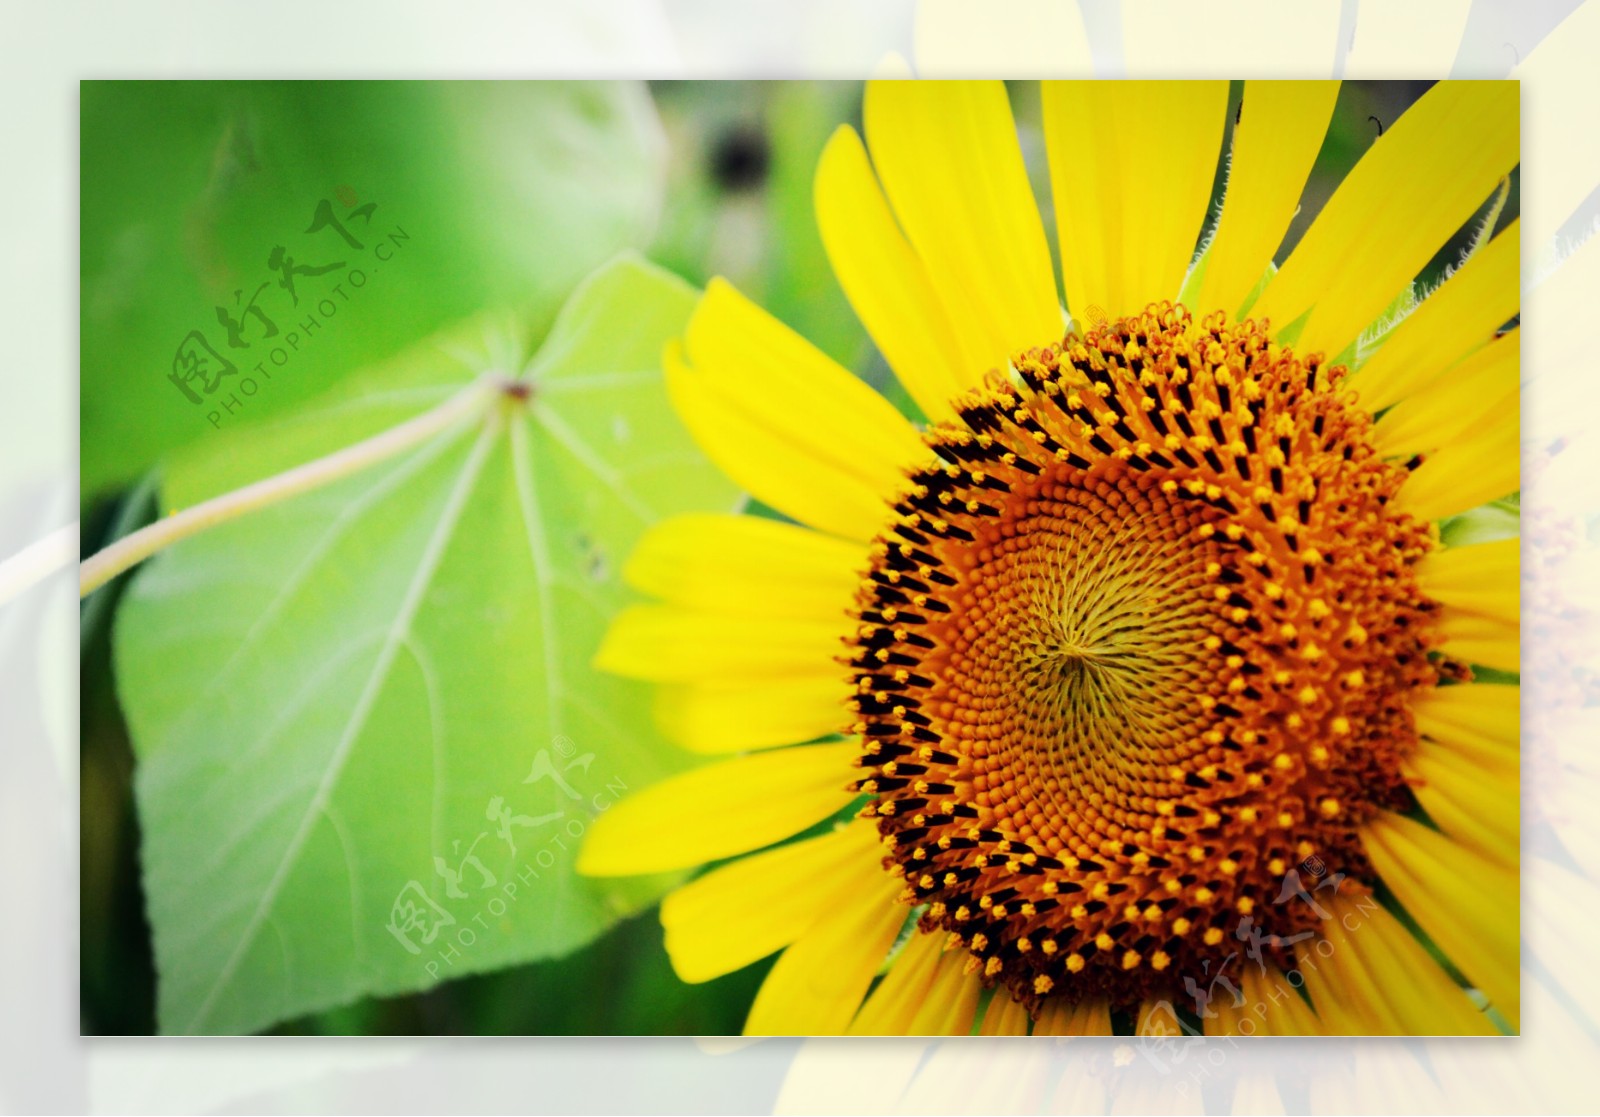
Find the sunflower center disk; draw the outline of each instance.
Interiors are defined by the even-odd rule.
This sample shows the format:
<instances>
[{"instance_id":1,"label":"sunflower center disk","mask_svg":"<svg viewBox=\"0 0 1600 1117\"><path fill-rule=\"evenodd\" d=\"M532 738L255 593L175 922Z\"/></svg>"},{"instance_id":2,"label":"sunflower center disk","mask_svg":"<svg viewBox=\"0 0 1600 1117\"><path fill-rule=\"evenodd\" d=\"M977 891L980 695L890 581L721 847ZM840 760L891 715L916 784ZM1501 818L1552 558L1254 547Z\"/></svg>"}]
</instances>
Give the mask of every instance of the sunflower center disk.
<instances>
[{"instance_id":1,"label":"sunflower center disk","mask_svg":"<svg viewBox=\"0 0 1600 1117\"><path fill-rule=\"evenodd\" d=\"M985 974L1034 1007L1044 996L1109 996L1116 1005L1182 994L1185 976L1205 985L1233 953L1289 966L1293 940L1321 920L1307 893L1344 873L1343 889L1373 878L1354 829L1378 807L1405 808L1412 801L1399 767L1417 741L1408 698L1439 680L1429 656L1436 607L1418 591L1413 567L1431 546L1428 527L1388 508L1408 469L1375 455L1369 418L1337 389L1344 372L1273 343L1263 323L1192 322L1183 309L1164 305L1013 359L1021 385L999 378L956 402L961 421L932 428L926 438L939 463L910 477L859 593L851 667L869 808L924 931L953 933Z\"/></svg>"}]
</instances>

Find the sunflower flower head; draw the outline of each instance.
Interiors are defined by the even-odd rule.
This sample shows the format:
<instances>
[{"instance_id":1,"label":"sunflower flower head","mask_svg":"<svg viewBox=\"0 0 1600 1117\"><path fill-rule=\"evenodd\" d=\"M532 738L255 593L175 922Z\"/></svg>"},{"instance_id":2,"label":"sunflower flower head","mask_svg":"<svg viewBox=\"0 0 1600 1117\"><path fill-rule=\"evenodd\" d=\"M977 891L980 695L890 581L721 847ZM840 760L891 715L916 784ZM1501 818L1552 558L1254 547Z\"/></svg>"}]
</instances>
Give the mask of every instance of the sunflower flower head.
<instances>
[{"instance_id":1,"label":"sunflower flower head","mask_svg":"<svg viewBox=\"0 0 1600 1117\"><path fill-rule=\"evenodd\" d=\"M1515 1029L1519 1012L1517 916L1517 540L1446 546L1439 526L1518 487L1517 223L1495 224L1517 156L1515 88L1443 82L1423 95L1348 173L1280 267L1274 261L1333 114L1337 83L1246 83L1220 212L1209 226L1212 187L1231 115L1228 83L1047 83L1041 101L1062 287L1000 83L877 83L865 93L865 141L846 126L826 145L815 182L819 229L833 269L861 322L928 422L924 428L725 283L714 280L664 365L674 407L706 453L754 497L783 516L685 516L647 534L625 573L651 599L618 617L598 654L603 668L658 684L659 720L684 747L724 759L635 793L595 822L579 858L580 872L618 876L713 865L662 902L666 950L685 981L706 981L777 953L744 1026L749 1034L1099 1034L1167 1025L1216 1034L1463 1034ZM1437 252L1488 205L1473 251L1418 303L1408 295Z\"/></svg>"},{"instance_id":2,"label":"sunflower flower head","mask_svg":"<svg viewBox=\"0 0 1600 1117\"><path fill-rule=\"evenodd\" d=\"M1174 993L1172 978L1223 964L1242 916L1258 929L1265 954L1290 969L1289 947L1319 922L1310 906L1275 904L1292 865L1361 879L1371 874L1354 827L1376 808L1403 809L1409 800L1401 765L1417 742L1409 696L1436 683L1434 605L1420 590L1414 569L1432 546L1429 528L1392 504L1408 470L1374 450L1371 419L1341 389L1344 371L1274 343L1264 322L1195 321L1180 307L1165 304L1013 359L1019 385L1002 378L956 402L958 420L927 432L936 462L912 473L859 591L849 666L867 775L858 782L924 931L947 930L974 955L971 965L1030 1003L1059 988L1131 1002Z\"/></svg>"}]
</instances>

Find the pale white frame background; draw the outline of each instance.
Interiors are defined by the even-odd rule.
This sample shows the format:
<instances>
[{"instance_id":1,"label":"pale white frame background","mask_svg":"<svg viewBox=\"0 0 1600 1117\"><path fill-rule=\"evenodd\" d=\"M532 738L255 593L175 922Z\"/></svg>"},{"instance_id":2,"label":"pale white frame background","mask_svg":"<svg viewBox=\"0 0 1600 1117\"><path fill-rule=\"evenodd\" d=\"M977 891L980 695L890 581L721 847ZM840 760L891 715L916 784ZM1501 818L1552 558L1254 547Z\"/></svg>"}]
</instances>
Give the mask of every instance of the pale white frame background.
<instances>
[{"instance_id":1,"label":"pale white frame background","mask_svg":"<svg viewBox=\"0 0 1600 1117\"><path fill-rule=\"evenodd\" d=\"M1600 0L1312 0L1219 0L1188 21L1173 0L1035 0L968 4L983 20L959 19L959 0L594 0L562 4L474 0L359 3L171 0L143 5L75 2L7 6L0 45L0 223L0 338L0 560L70 524L77 513L77 80L100 77L869 77L896 55L926 76L1520 77L1524 83L1524 226L1550 234L1525 242L1525 443L1569 439L1568 462L1596 463L1594 362L1541 357L1572 352L1570 323L1540 319L1540 289L1563 263L1559 244L1594 226L1600 177ZM704 1044L678 1040L79 1040L77 1032L76 594L66 570L0 609L0 1112L623 1112L914 1111L991 1113L1082 1106L1132 1112L1199 1111L1203 1095L1133 1052L1091 1042L934 1050L920 1042ZM1227 1083L1203 1094L1209 1108L1253 1112L1269 1079L1305 1076L1315 1106L1333 1111L1450 1112L1475 1109L1511 1092L1521 1113L1592 1111L1600 1097L1590 1069L1600 1052L1593 1032L1551 1026L1530 1008L1520 1041L1338 1041L1221 1045L1190 1054ZM1600 506L1588 467L1546 478L1538 500L1574 524L1593 518ZM1559 976L1573 1000L1600 1021L1600 981L1586 961ZM1572 599L1594 598L1594 551L1586 547L1557 574ZM1539 881L1525 878L1524 937L1538 936ZM1588 917L1600 916L1600 887L1576 897ZM1600 659L1583 638L1562 655Z\"/></svg>"}]
</instances>

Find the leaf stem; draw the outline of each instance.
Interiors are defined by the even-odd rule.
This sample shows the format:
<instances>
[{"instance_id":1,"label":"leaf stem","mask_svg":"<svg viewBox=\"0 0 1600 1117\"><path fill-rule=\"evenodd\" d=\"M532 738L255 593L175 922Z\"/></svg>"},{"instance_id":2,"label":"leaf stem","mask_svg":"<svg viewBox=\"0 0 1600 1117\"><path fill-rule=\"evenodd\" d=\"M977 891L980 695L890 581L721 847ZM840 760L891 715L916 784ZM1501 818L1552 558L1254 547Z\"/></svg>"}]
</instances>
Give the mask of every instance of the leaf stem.
<instances>
[{"instance_id":1,"label":"leaf stem","mask_svg":"<svg viewBox=\"0 0 1600 1117\"><path fill-rule=\"evenodd\" d=\"M151 468L121 500L109 529L100 542L103 548L144 526L158 515L159 469ZM98 634L114 596L106 585L81 598L79 633L81 654L87 649ZM73 559L81 559L80 552Z\"/></svg>"},{"instance_id":2,"label":"leaf stem","mask_svg":"<svg viewBox=\"0 0 1600 1117\"><path fill-rule=\"evenodd\" d=\"M251 512L326 485L398 455L469 416L480 413L504 389L489 378L478 381L427 412L351 446L173 514L128 535L88 558L80 565L80 597L85 596L158 551L178 541Z\"/></svg>"}]
</instances>

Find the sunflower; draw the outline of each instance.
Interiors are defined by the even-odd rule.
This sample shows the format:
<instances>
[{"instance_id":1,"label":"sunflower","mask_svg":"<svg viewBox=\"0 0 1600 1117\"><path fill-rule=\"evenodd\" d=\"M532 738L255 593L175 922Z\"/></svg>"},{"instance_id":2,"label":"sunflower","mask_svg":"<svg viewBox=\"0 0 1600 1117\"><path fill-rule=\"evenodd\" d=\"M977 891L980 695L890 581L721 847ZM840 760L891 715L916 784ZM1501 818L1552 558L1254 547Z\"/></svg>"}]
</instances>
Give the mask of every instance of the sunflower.
<instances>
[{"instance_id":1,"label":"sunflower","mask_svg":"<svg viewBox=\"0 0 1600 1117\"><path fill-rule=\"evenodd\" d=\"M1209 1034L1462 1034L1513 1030L1518 1016L1517 540L1472 543L1463 513L1518 490L1517 224L1492 235L1518 157L1516 88L1503 83L1441 82L1422 95L1345 177L1280 269L1273 265L1332 117L1339 84L1249 82L1232 133L1224 202L1208 230L1213 184L1231 117L1228 82L1045 84L1042 110L1063 293L1001 83L869 83L862 138L842 126L820 157L816 213L829 260L853 308L927 423L920 425L721 280L712 282L664 364L673 405L708 456L777 514L680 517L654 528L627 564L627 579L654 599L618 616L597 657L610 672L658 683L658 718L684 748L725 758L636 793L598 819L579 857L582 873L630 876L721 863L671 893L660 908L667 952L682 980L702 983L779 952L748 1013L747 1034L1100 1034L1204 1029ZM1417 304L1412 282L1487 205L1464 261Z\"/></svg>"}]
</instances>

